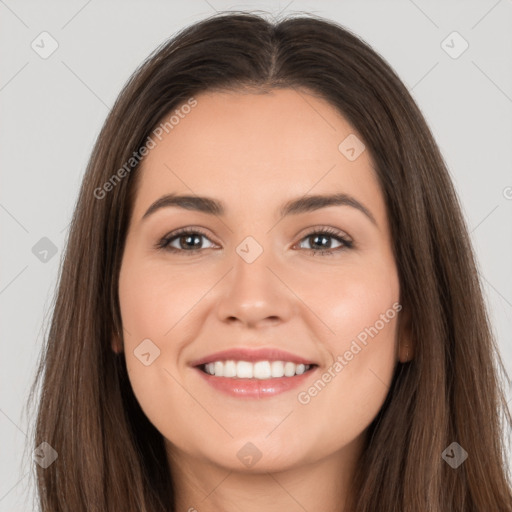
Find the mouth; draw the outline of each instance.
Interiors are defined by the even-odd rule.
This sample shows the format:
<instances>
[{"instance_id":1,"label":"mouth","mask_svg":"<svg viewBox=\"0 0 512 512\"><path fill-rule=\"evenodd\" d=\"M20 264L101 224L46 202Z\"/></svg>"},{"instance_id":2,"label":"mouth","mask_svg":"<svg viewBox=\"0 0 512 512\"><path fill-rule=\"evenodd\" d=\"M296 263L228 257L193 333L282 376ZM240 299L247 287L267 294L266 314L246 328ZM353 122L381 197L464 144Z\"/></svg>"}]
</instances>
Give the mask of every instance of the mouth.
<instances>
[{"instance_id":1,"label":"mouth","mask_svg":"<svg viewBox=\"0 0 512 512\"><path fill-rule=\"evenodd\" d=\"M195 361L191 364L205 382L216 390L238 398L262 398L274 396L304 384L319 366L317 363L293 354L276 349L261 349L257 350L239 349L233 349L215 353Z\"/></svg>"},{"instance_id":2,"label":"mouth","mask_svg":"<svg viewBox=\"0 0 512 512\"><path fill-rule=\"evenodd\" d=\"M235 379L254 379L265 380L277 378L291 378L297 375L301 375L311 370L317 366L316 364L299 364L289 361L273 360L275 361L264 360L253 362L241 360L217 360L219 361L210 362L197 366L202 372L215 377L221 377Z\"/></svg>"}]
</instances>

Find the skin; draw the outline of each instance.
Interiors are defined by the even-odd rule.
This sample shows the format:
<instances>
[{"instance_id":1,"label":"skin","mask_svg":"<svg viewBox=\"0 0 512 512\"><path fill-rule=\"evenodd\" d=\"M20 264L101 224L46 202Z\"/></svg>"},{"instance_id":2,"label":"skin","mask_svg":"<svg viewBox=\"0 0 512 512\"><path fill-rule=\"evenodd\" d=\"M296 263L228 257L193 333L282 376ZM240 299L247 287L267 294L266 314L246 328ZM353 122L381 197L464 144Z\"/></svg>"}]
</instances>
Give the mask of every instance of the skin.
<instances>
[{"instance_id":1,"label":"skin","mask_svg":"<svg viewBox=\"0 0 512 512\"><path fill-rule=\"evenodd\" d=\"M406 312L397 313L308 404L298 403L297 394L309 387L348 350L355 337L399 301L400 291L385 205L368 150L350 162L337 147L354 129L329 103L303 91L283 89L260 95L253 92L208 92L196 96L197 104L145 157L123 257L119 285L120 307L125 334L122 341L114 337L112 349L124 351L131 384L143 411L165 438L169 463L177 491L177 510L219 511L343 511L351 477L361 453L367 427L377 415L385 399L397 362L412 357L412 345L396 331ZM239 346L280 348L316 362L319 367L304 386L269 398L243 400L225 395L207 385L188 363L213 352ZM278 209L284 202L309 194L327 194L345 192L364 204L376 219L376 226L359 210L345 205L279 218ZM162 208L144 220L140 220L152 203L166 193L206 196L223 201L227 211L223 217L173 207ZM172 244L181 254L154 248L163 237L182 227L201 227L208 235L196 241L202 250L192 255L184 253L191 244L177 237ZM337 250L341 245L334 237L326 240L331 255L312 254L310 249L323 247L306 235L326 227L333 228L354 242L354 248ZM235 249L249 235L263 247L263 253L249 265ZM160 349L160 356L146 367L133 352L147 337ZM236 454L248 441L257 447L262 458L250 468L243 465Z\"/></svg>"}]
</instances>

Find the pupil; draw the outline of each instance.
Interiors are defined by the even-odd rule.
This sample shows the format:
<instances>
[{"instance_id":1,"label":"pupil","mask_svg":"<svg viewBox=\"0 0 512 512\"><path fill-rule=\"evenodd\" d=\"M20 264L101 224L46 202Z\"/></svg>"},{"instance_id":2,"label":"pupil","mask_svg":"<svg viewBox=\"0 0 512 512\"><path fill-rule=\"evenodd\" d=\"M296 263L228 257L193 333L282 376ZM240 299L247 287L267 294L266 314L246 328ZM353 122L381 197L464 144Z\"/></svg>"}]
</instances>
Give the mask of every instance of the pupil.
<instances>
[{"instance_id":1,"label":"pupil","mask_svg":"<svg viewBox=\"0 0 512 512\"><path fill-rule=\"evenodd\" d=\"M316 244L316 240L320 239L324 240L324 241L330 238L323 235L315 235L314 237L313 235L314 245ZM326 244L324 244L322 248L328 247L330 244L328 243ZM319 245L321 245L320 243Z\"/></svg>"},{"instance_id":2,"label":"pupil","mask_svg":"<svg viewBox=\"0 0 512 512\"><path fill-rule=\"evenodd\" d=\"M181 240L184 241L184 244L189 244L190 242L190 240L194 240L194 239L198 242L196 243L192 243L192 247L200 246L201 242L200 241L200 237L196 235L186 235L181 237ZM190 244L188 247L190 248Z\"/></svg>"}]
</instances>

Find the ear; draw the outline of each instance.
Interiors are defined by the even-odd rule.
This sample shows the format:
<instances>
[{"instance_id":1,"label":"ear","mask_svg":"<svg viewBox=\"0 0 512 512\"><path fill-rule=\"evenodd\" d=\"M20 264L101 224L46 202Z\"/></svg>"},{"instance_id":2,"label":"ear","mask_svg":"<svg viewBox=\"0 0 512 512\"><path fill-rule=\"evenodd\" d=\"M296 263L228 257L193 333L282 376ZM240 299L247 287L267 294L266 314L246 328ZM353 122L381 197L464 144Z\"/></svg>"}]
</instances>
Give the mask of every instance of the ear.
<instances>
[{"instance_id":1,"label":"ear","mask_svg":"<svg viewBox=\"0 0 512 512\"><path fill-rule=\"evenodd\" d=\"M120 335L118 333L114 332L112 336L111 347L114 353L117 354L121 354L123 351L123 342Z\"/></svg>"},{"instance_id":2,"label":"ear","mask_svg":"<svg viewBox=\"0 0 512 512\"><path fill-rule=\"evenodd\" d=\"M398 358L401 363L406 363L410 361L414 358L414 346L412 332L412 316L409 309L404 306L399 313L398 330Z\"/></svg>"}]
</instances>

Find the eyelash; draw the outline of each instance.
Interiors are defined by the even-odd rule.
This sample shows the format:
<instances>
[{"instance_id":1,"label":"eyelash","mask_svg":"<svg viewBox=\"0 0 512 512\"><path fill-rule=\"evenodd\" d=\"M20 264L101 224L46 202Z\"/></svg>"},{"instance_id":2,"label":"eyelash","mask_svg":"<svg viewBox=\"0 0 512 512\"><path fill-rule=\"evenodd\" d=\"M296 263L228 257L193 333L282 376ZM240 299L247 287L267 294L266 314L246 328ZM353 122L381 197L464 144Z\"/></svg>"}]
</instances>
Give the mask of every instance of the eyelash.
<instances>
[{"instance_id":1,"label":"eyelash","mask_svg":"<svg viewBox=\"0 0 512 512\"><path fill-rule=\"evenodd\" d=\"M337 231L332 228L327 227L323 228L320 228L305 235L300 241L304 240L314 235L326 235L326 237L335 239L344 245L338 248L324 250L310 249L305 249L310 252L311 252L313 256L319 254L323 256L331 256L338 252L353 248L353 242L343 236ZM174 253L183 253L189 256L207 249L194 249L188 250L178 249L169 245L174 239L184 235L199 235L208 238L208 235L198 228L183 228L170 234L163 238L156 244L156 248Z\"/></svg>"}]
</instances>

